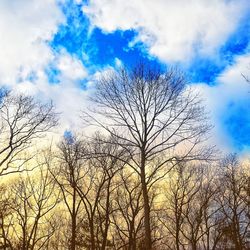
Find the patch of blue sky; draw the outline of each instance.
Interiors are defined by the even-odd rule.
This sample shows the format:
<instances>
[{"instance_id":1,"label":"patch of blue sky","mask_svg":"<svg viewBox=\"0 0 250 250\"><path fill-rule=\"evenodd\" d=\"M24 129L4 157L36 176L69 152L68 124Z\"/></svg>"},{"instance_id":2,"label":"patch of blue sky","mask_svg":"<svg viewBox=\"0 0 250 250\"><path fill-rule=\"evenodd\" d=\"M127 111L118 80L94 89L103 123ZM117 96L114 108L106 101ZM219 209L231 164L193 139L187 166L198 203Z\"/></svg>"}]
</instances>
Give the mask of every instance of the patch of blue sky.
<instances>
[{"instance_id":1,"label":"patch of blue sky","mask_svg":"<svg viewBox=\"0 0 250 250\"><path fill-rule=\"evenodd\" d=\"M25 80L27 80L31 82L34 82L38 79L37 72L33 71L31 71L27 76Z\"/></svg>"},{"instance_id":2,"label":"patch of blue sky","mask_svg":"<svg viewBox=\"0 0 250 250\"><path fill-rule=\"evenodd\" d=\"M250 48L249 49L250 39L250 25L249 21L250 15L247 15L240 23L236 30L227 40L223 46L221 46L215 55L210 57L196 57L193 61L188 69L192 82L203 82L212 85L216 84L216 79L220 74L222 72L229 66L233 65L237 56L242 55L248 52Z\"/></svg>"},{"instance_id":3,"label":"patch of blue sky","mask_svg":"<svg viewBox=\"0 0 250 250\"><path fill-rule=\"evenodd\" d=\"M136 43L133 47L129 46L130 42L137 36L137 32L134 30L128 30L124 31L118 30L111 33L105 33L98 28L91 27L88 18L82 13L81 6L71 1L66 1L66 3L60 6L66 17L66 22L60 26L58 31L49 45L58 53L62 49L75 56L82 61L85 67L87 67L89 72L93 73L97 70L104 68L109 65L114 66L116 59L121 60L124 65L129 66L141 61L148 63L152 63L162 67L163 65L158 59L147 54L146 49L142 43Z\"/></svg>"},{"instance_id":4,"label":"patch of blue sky","mask_svg":"<svg viewBox=\"0 0 250 250\"><path fill-rule=\"evenodd\" d=\"M47 76L48 80L50 84L58 84L60 82L60 78L59 80L61 73L60 71L53 63L46 66L48 67L45 68L45 72Z\"/></svg>"},{"instance_id":5,"label":"patch of blue sky","mask_svg":"<svg viewBox=\"0 0 250 250\"><path fill-rule=\"evenodd\" d=\"M250 114L249 109L250 103L249 99L244 102L231 103L228 105L228 109L223 121L224 128L226 132L229 136L234 146L235 150L240 152L242 150L250 146Z\"/></svg>"},{"instance_id":6,"label":"patch of blue sky","mask_svg":"<svg viewBox=\"0 0 250 250\"><path fill-rule=\"evenodd\" d=\"M130 42L134 40L137 35L136 31L132 30L128 30L124 31L118 30L112 33L107 34L103 33L100 29L97 28L93 30L91 38L89 39L89 43L87 44L86 51L92 51L88 54L91 62L98 67L103 67L106 65L113 65L116 58L122 61L124 65L128 66L132 66L139 62L149 63L154 64L161 66L162 65L158 59L154 57L148 55L144 46L142 43L138 43L131 47L129 46ZM91 46L94 44L95 49L91 50Z\"/></svg>"},{"instance_id":7,"label":"patch of blue sky","mask_svg":"<svg viewBox=\"0 0 250 250\"><path fill-rule=\"evenodd\" d=\"M250 25L249 21L250 15L248 15L247 18L244 18L238 27L236 32L235 32L231 35L227 41L224 46L222 46L219 52L220 58L222 63L226 66L234 64L235 58L236 56L245 54L249 51L250 35Z\"/></svg>"},{"instance_id":8,"label":"patch of blue sky","mask_svg":"<svg viewBox=\"0 0 250 250\"><path fill-rule=\"evenodd\" d=\"M65 130L64 133L63 138L64 136L65 141L69 144L73 144L75 141L75 139L72 131L70 130Z\"/></svg>"},{"instance_id":9,"label":"patch of blue sky","mask_svg":"<svg viewBox=\"0 0 250 250\"><path fill-rule=\"evenodd\" d=\"M22 73L23 69L21 66L19 70L20 72L20 73L16 80L17 80L18 83L25 81L35 82L38 79L37 72L32 70L33 71L30 71L26 76L26 73L23 77Z\"/></svg>"},{"instance_id":10,"label":"patch of blue sky","mask_svg":"<svg viewBox=\"0 0 250 250\"><path fill-rule=\"evenodd\" d=\"M60 25L58 31L55 35L53 39L50 43L50 45L56 52L60 52L61 49L65 49L69 53L78 56L78 58L82 59L82 55L84 46L88 36L89 20L82 14L81 6L77 4L74 1L70 0L60 5L60 6L64 14L66 19L65 23Z\"/></svg>"},{"instance_id":11,"label":"patch of blue sky","mask_svg":"<svg viewBox=\"0 0 250 250\"><path fill-rule=\"evenodd\" d=\"M87 78L81 78L83 79L78 79L77 82L78 85L81 90L87 90L88 82L89 84L89 79Z\"/></svg>"},{"instance_id":12,"label":"patch of blue sky","mask_svg":"<svg viewBox=\"0 0 250 250\"><path fill-rule=\"evenodd\" d=\"M191 64L189 68L187 69L189 78L191 82L202 82L210 85L214 85L215 84L214 82L219 75L225 68L225 64L219 63L210 58L196 58Z\"/></svg>"}]
</instances>

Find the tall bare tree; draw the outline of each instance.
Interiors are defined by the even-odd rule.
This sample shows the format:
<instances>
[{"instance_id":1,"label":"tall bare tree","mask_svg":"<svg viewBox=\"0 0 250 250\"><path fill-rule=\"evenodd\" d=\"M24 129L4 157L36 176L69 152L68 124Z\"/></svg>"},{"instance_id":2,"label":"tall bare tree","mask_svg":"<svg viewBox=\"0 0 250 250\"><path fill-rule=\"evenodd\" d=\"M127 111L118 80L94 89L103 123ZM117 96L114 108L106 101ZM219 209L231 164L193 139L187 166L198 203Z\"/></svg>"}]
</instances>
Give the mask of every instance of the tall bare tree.
<instances>
[{"instance_id":1,"label":"tall bare tree","mask_svg":"<svg viewBox=\"0 0 250 250\"><path fill-rule=\"evenodd\" d=\"M85 113L86 117L91 120L91 123L97 125L118 139L117 142L119 146L125 149L130 156L130 160L126 162L140 177L143 198L144 210L145 249L152 249L149 193L152 186L159 180L163 178L172 167L181 161L208 159L211 154L211 149L205 149L199 145L205 140L205 136L210 128L206 120L204 109L201 105L199 97L195 94L187 87L185 79L181 73L176 70L171 70L164 73L141 64L130 71L125 69L105 75L97 82L95 95L91 98L95 103L96 109L92 110L95 114Z\"/></svg>"},{"instance_id":2,"label":"tall bare tree","mask_svg":"<svg viewBox=\"0 0 250 250\"><path fill-rule=\"evenodd\" d=\"M33 158L34 154L29 149L31 149L32 142L45 135L45 133L53 127L57 125L57 120L55 111L52 103L47 104L43 104L34 100L32 96L18 95L11 92L2 90L0 98L0 174L1 176L25 170L25 164Z\"/></svg>"}]
</instances>

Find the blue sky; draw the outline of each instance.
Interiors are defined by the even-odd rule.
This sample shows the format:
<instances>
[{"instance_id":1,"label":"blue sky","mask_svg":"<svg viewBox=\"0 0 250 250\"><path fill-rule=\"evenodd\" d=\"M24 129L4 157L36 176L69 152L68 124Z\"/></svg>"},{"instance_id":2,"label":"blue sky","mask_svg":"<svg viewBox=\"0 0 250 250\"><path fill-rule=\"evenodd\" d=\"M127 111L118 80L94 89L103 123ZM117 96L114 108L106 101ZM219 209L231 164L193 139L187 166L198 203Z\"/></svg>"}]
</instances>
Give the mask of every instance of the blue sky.
<instances>
[{"instance_id":1,"label":"blue sky","mask_svg":"<svg viewBox=\"0 0 250 250\"><path fill-rule=\"evenodd\" d=\"M184 71L192 87L199 90L211 115L211 120L215 128L213 134L214 142L227 151L248 152L250 148L250 87L243 78L241 74L250 75L250 6L247 0L190 0L166 1L158 0L154 1L146 0L127 1L117 0L61 0L11 1L3 0L0 4L0 33L4 37L0 42L0 60L0 84L9 86L17 91L26 92L45 99L53 99L58 108L63 114L62 124L63 130L67 130L76 124L75 118L80 106L87 105L86 96L91 89L92 83L102 72L121 65L130 66L139 61L160 65L163 69L175 65Z\"/></svg>"}]
</instances>

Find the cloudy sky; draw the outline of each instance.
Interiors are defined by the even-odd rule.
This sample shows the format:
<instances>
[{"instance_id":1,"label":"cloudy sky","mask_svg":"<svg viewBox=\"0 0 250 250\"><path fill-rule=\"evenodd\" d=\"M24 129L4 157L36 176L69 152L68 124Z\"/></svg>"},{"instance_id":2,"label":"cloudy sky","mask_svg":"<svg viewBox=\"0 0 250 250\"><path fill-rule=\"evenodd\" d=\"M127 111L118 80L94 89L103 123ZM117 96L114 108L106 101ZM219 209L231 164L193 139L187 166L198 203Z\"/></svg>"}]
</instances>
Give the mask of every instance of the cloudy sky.
<instances>
[{"instance_id":1,"label":"cloudy sky","mask_svg":"<svg viewBox=\"0 0 250 250\"><path fill-rule=\"evenodd\" d=\"M125 0L13 0L0 0L0 85L7 86L18 92L23 92L34 95L43 100L53 99L58 109L62 114L62 128L66 130L75 126L79 110L87 104L87 96L92 86L93 81L104 71L124 65L130 65L141 60L159 65L163 68L173 65L184 71L193 87L199 90L210 113L211 121L214 125L213 136L213 141L226 151L250 152L250 84L247 84L242 75L250 75L250 4L248 0Z\"/></svg>"}]
</instances>

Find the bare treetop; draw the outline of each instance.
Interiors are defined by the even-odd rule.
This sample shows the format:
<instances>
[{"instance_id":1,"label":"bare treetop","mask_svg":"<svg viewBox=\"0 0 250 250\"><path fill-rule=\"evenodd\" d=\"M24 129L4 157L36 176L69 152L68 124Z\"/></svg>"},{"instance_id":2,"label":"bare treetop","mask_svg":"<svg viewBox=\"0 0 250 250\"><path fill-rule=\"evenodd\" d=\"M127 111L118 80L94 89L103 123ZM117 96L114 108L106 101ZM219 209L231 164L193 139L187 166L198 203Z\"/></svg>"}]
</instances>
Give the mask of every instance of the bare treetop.
<instances>
[{"instance_id":1,"label":"bare treetop","mask_svg":"<svg viewBox=\"0 0 250 250\"><path fill-rule=\"evenodd\" d=\"M92 121L94 120L100 126L115 136L120 138L127 146L138 147L144 147L147 151L149 158L153 156L160 151L164 151L176 146L185 141L194 144L205 140L207 134L211 127L207 122L206 113L197 94L193 94L191 90L188 86L183 74L176 70L171 70L162 74L159 70L148 68L144 65L140 65L132 71L128 71L125 69L105 75L96 85L97 90L92 100L98 106L93 110L100 115L106 118L101 122L92 116Z\"/></svg>"},{"instance_id":2,"label":"bare treetop","mask_svg":"<svg viewBox=\"0 0 250 250\"><path fill-rule=\"evenodd\" d=\"M57 116L52 103L47 104L43 104L34 100L32 97L23 95L16 95L11 92L5 92L1 99L0 108L0 175L4 175L13 172L17 172L23 169L25 163L31 158L23 155L26 149L30 148L32 142L36 139L45 136L46 132L57 125Z\"/></svg>"}]
</instances>

